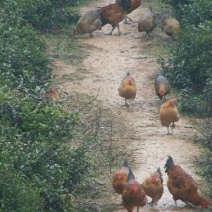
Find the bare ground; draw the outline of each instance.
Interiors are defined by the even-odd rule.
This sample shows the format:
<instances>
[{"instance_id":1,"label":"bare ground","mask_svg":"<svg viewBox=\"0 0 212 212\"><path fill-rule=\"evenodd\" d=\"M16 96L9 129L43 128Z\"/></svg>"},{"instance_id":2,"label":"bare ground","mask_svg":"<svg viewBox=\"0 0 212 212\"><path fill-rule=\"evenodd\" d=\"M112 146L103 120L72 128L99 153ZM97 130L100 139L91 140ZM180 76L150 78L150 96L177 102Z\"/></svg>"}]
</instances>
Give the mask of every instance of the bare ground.
<instances>
[{"instance_id":1,"label":"bare ground","mask_svg":"<svg viewBox=\"0 0 212 212\"><path fill-rule=\"evenodd\" d=\"M154 83L155 75L159 72L160 68L156 61L157 57L164 51L160 51L163 47L158 43L163 42L169 42L160 30L157 29L150 38L145 39L137 30L137 23L132 23L128 25L120 23L120 27L122 32L122 36L117 36L117 28L112 36L103 35L111 31L111 26L107 25L100 31L94 32L94 38L90 38L89 35L78 36L80 46L87 55L87 56L79 66L75 66L55 60L54 65L58 68L54 71L58 75L58 79L64 79L60 87L65 87L67 93L74 92L96 96L97 94L97 100L101 101L103 105L111 110L115 118L122 121L128 127L125 131L133 132L132 139L126 145L126 151L131 152L134 158L133 170L137 180L140 182L159 167L161 168L164 180L164 193L157 206L158 210L170 211L174 203L173 199L166 186L167 177L164 171L164 166L168 154L172 156L176 164L181 165L199 183L199 187L204 184L203 180L195 174L194 159L199 157L203 153L203 149L193 143L193 138L199 134L185 117L181 117L172 136L166 134L166 128L161 127L159 119L159 112L160 102L154 91ZM132 74L136 81L138 90L136 98L132 105L132 112L129 112L128 108L124 106L124 99L119 97L117 89L122 79L128 71ZM82 14L89 10L99 6L106 5L114 1L103 0L92 2L81 9ZM134 21L138 20L140 14L149 3L146 3L129 15ZM120 203L121 197L112 191L109 198L113 202ZM180 211L184 212L198 210L185 207L184 203L178 201L178 205L181 206ZM149 211L151 207L147 206L141 211ZM74 75L79 76L73 80ZM119 212L126 210L120 208ZM68 80L71 75L72 80Z\"/></svg>"}]
</instances>

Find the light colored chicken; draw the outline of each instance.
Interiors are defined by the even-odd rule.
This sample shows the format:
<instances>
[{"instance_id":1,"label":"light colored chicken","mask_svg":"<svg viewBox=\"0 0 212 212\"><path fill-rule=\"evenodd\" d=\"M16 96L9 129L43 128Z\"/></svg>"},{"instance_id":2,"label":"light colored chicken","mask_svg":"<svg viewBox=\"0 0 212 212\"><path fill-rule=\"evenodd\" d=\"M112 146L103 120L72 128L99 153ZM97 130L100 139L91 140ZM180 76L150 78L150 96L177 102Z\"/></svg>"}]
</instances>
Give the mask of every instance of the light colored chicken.
<instances>
[{"instance_id":1,"label":"light colored chicken","mask_svg":"<svg viewBox=\"0 0 212 212\"><path fill-rule=\"evenodd\" d=\"M120 85L118 89L119 93L120 96L124 98L125 98L125 105L127 105L127 101L129 101L129 107L131 112L131 104L134 99L135 99L137 90L135 81L133 77L131 76L129 72L128 72L126 77L122 80Z\"/></svg>"},{"instance_id":2,"label":"light colored chicken","mask_svg":"<svg viewBox=\"0 0 212 212\"><path fill-rule=\"evenodd\" d=\"M100 14L101 10L99 9L95 9L97 10L93 10L89 11L85 14L78 20L76 28L73 33L74 35L79 34L84 34L89 33L91 38L92 36L93 38L93 32L99 29L100 31L101 29L102 22L100 18Z\"/></svg>"},{"instance_id":3,"label":"light colored chicken","mask_svg":"<svg viewBox=\"0 0 212 212\"><path fill-rule=\"evenodd\" d=\"M164 102L166 101L166 97L165 97L170 91L170 86L168 81L167 78L160 74L159 74L156 79L155 81L154 88L155 86L155 91L158 97Z\"/></svg>"},{"instance_id":4,"label":"light colored chicken","mask_svg":"<svg viewBox=\"0 0 212 212\"><path fill-rule=\"evenodd\" d=\"M175 165L171 156L168 156L168 158L165 165L165 172L167 173L168 177L167 185L170 192L173 196L173 198L175 202L175 206L177 207L177 200L180 200L191 206L190 203L194 205L200 206L203 208L208 208L210 204L210 201L208 200L203 199L199 194L197 190L198 190L198 186L197 184L192 177L188 174L186 172L184 169L177 165Z\"/></svg>"},{"instance_id":5,"label":"light colored chicken","mask_svg":"<svg viewBox=\"0 0 212 212\"><path fill-rule=\"evenodd\" d=\"M146 32L148 36L155 28L156 27L156 23L155 16L152 11L152 7L150 6L148 9L147 7L144 13L143 13L138 22L138 31L141 32Z\"/></svg>"},{"instance_id":6,"label":"light colored chicken","mask_svg":"<svg viewBox=\"0 0 212 212\"><path fill-rule=\"evenodd\" d=\"M174 18L167 14L163 15L162 14L161 21L161 28L168 36L173 37L174 33L176 33L181 34L182 32L182 30L181 30L179 22Z\"/></svg>"},{"instance_id":7,"label":"light colored chicken","mask_svg":"<svg viewBox=\"0 0 212 212\"><path fill-rule=\"evenodd\" d=\"M131 169L129 167L129 173L128 177L129 179L124 189L122 197L122 203L124 208L127 209L128 212L133 212L133 210L136 206L137 207L137 211L139 211L139 207L144 207L147 203L147 199L143 186L136 181Z\"/></svg>"},{"instance_id":8,"label":"light colored chicken","mask_svg":"<svg viewBox=\"0 0 212 212\"><path fill-rule=\"evenodd\" d=\"M156 204L161 197L162 197L163 191L163 182L162 175L159 167L157 170L157 171L152 174L143 181L142 185L147 196L151 197L152 198L153 208L155 209Z\"/></svg>"},{"instance_id":9,"label":"light colored chicken","mask_svg":"<svg viewBox=\"0 0 212 212\"><path fill-rule=\"evenodd\" d=\"M161 105L160 110L160 119L162 126L168 127L167 128L167 134L172 134L173 134L173 130L175 127L175 123L173 122L177 122L179 119L179 114L177 108L175 106L175 101L172 97L171 99L167 100L168 101ZM169 132L169 126L171 125L172 131L172 133ZM171 124L172 123L172 126Z\"/></svg>"},{"instance_id":10,"label":"light colored chicken","mask_svg":"<svg viewBox=\"0 0 212 212\"><path fill-rule=\"evenodd\" d=\"M123 190L125 186L128 181L129 168L127 159L125 159L123 165L120 170L121 171L116 172L113 176L112 184L114 189L116 193L121 194L123 193Z\"/></svg>"}]
</instances>

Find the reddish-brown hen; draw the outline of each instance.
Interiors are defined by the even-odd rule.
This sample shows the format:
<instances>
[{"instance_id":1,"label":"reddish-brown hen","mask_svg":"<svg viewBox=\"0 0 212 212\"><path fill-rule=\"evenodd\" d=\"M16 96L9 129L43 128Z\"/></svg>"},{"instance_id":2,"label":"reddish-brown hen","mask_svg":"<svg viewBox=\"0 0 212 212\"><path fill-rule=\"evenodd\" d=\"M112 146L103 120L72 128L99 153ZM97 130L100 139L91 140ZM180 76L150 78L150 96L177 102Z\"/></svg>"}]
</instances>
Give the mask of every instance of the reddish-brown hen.
<instances>
[{"instance_id":1,"label":"reddish-brown hen","mask_svg":"<svg viewBox=\"0 0 212 212\"><path fill-rule=\"evenodd\" d=\"M119 27L119 23L123 20L124 20L125 16L126 16L127 10L130 6L130 4L129 0L122 0L121 2L117 4L115 3L107 5L108 6L101 7L101 11L100 18L102 22L102 26L106 25L107 24L111 24L113 28L112 27L112 31L108 34L111 35L113 31L117 26L119 35L121 35L121 32Z\"/></svg>"},{"instance_id":2,"label":"reddish-brown hen","mask_svg":"<svg viewBox=\"0 0 212 212\"><path fill-rule=\"evenodd\" d=\"M162 196L163 192L163 182L162 175L159 167L156 172L155 172L145 179L142 185L147 196L151 197L152 199L153 207L155 207L155 206L158 201Z\"/></svg>"},{"instance_id":3,"label":"reddish-brown hen","mask_svg":"<svg viewBox=\"0 0 212 212\"><path fill-rule=\"evenodd\" d=\"M173 133L173 128L174 130L175 126L174 122L177 122L179 119L179 114L177 108L175 106L175 101L172 97L171 99L167 100L168 101L161 105L160 112L160 119L162 126L168 127L167 128L167 134L171 134ZM169 126L171 125L172 131L172 133L169 132ZM171 124L172 123L172 126Z\"/></svg>"},{"instance_id":4,"label":"reddish-brown hen","mask_svg":"<svg viewBox=\"0 0 212 212\"><path fill-rule=\"evenodd\" d=\"M125 159L123 165L120 170L121 171L116 172L113 176L112 184L114 189L116 193L120 194L124 193L123 192L124 187L128 181L128 177L129 171L128 163L127 159Z\"/></svg>"},{"instance_id":5,"label":"reddish-brown hen","mask_svg":"<svg viewBox=\"0 0 212 212\"><path fill-rule=\"evenodd\" d=\"M128 177L129 179L124 189L122 197L122 203L124 208L127 209L128 212L133 212L133 210L136 206L138 212L140 206L141 208L147 204L147 200L146 195L144 191L144 189L141 184L139 184L136 180L135 182L135 178L130 168L129 169L129 173Z\"/></svg>"},{"instance_id":6,"label":"reddish-brown hen","mask_svg":"<svg viewBox=\"0 0 212 212\"><path fill-rule=\"evenodd\" d=\"M170 192L173 196L174 202L175 200L175 205L177 206L176 200L180 200L190 205L189 203L193 204L194 205L200 206L203 208L208 208L210 204L210 201L208 200L203 199L198 193L197 188L198 190L198 185L190 175L186 173L186 171L179 166L174 164L173 160L171 156L168 156L167 163L166 161L165 167L165 171L168 175L168 178L167 185Z\"/></svg>"}]
</instances>

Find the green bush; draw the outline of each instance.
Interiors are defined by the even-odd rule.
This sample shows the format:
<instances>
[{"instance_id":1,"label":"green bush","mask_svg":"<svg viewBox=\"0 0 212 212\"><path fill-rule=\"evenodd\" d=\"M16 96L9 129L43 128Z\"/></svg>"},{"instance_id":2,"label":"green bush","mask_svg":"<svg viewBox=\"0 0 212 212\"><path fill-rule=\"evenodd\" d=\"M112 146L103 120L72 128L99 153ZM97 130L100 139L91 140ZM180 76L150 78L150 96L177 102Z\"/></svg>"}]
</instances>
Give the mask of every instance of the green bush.
<instances>
[{"instance_id":1,"label":"green bush","mask_svg":"<svg viewBox=\"0 0 212 212\"><path fill-rule=\"evenodd\" d=\"M196 111L197 113L207 115L211 113L212 107L211 77L212 69L212 63L211 59L212 53L211 48L212 44L211 33L212 21L205 21L204 24L200 25L197 27L190 25L185 28L183 35L179 39L179 41L176 46L171 49L171 57L169 57L167 63L163 60L161 63L163 72L178 89L182 89L186 90L186 92L181 100L182 110L187 111ZM190 104L186 104L187 101ZM204 110L204 113L200 112ZM196 97L193 95L195 93Z\"/></svg>"},{"instance_id":2,"label":"green bush","mask_svg":"<svg viewBox=\"0 0 212 212\"><path fill-rule=\"evenodd\" d=\"M35 32L30 26L25 26L25 22L21 19L16 17L11 14L9 14L4 17L0 19L0 62L1 60L0 67L1 78L12 88L22 86L32 91L37 86L45 84L47 80L51 79L51 72L49 66L49 62L45 55L46 47L45 42L37 37Z\"/></svg>"},{"instance_id":3,"label":"green bush","mask_svg":"<svg viewBox=\"0 0 212 212\"><path fill-rule=\"evenodd\" d=\"M202 88L206 85L206 81L209 76L210 71L212 67L211 54L211 48L212 40L209 35L211 31L212 22L207 22L198 27L188 26L184 31L184 33L179 42L178 45L171 50L171 56L168 60L167 64L163 66L167 76L172 80L173 84L180 88L192 87L194 88Z\"/></svg>"},{"instance_id":4,"label":"green bush","mask_svg":"<svg viewBox=\"0 0 212 212\"><path fill-rule=\"evenodd\" d=\"M74 6L79 5L80 1L68 0L5 0L4 5L5 14L12 13L24 19L27 23L31 25L37 29L44 31L53 30L60 28L60 25L63 24L71 23L75 22L78 18L78 11L76 10L70 9Z\"/></svg>"},{"instance_id":5,"label":"green bush","mask_svg":"<svg viewBox=\"0 0 212 212\"><path fill-rule=\"evenodd\" d=\"M71 197L71 193L88 171L89 161L86 155L87 149L87 144L83 143L76 148L72 148L66 145L61 145L57 140L39 142L26 139L17 129L8 127L1 126L0 131L0 149L1 153L0 158L0 173L1 179L0 186L1 190L0 199L1 204L0 206L2 211L73 211L73 206Z\"/></svg>"},{"instance_id":6,"label":"green bush","mask_svg":"<svg viewBox=\"0 0 212 212\"><path fill-rule=\"evenodd\" d=\"M193 4L187 4L182 7L180 11L181 20L182 24L186 26L189 25L193 25L197 27L197 26L201 25L206 21L212 20L211 7L212 9L212 1L206 0L203 0L199 1L194 1Z\"/></svg>"}]
</instances>

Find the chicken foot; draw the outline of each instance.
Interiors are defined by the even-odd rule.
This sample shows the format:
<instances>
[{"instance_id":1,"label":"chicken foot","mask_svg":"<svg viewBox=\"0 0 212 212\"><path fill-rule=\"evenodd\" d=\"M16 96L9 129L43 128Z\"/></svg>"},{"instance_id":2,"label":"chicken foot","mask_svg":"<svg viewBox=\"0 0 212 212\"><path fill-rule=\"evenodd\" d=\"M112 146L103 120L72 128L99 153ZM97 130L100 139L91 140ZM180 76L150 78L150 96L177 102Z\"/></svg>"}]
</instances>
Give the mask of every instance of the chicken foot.
<instances>
[{"instance_id":1,"label":"chicken foot","mask_svg":"<svg viewBox=\"0 0 212 212\"><path fill-rule=\"evenodd\" d=\"M126 15L125 17L125 21L122 23L127 24L128 24L130 23L126 20L129 19L133 24L134 22L131 18Z\"/></svg>"},{"instance_id":2,"label":"chicken foot","mask_svg":"<svg viewBox=\"0 0 212 212\"><path fill-rule=\"evenodd\" d=\"M172 129L172 133L170 133L169 128L168 126L167 129L167 135L173 135L173 131Z\"/></svg>"},{"instance_id":3,"label":"chicken foot","mask_svg":"<svg viewBox=\"0 0 212 212\"><path fill-rule=\"evenodd\" d=\"M185 203L193 209L195 208L193 205L188 202L184 201L183 202Z\"/></svg>"}]
</instances>

